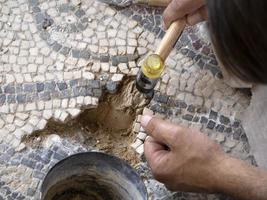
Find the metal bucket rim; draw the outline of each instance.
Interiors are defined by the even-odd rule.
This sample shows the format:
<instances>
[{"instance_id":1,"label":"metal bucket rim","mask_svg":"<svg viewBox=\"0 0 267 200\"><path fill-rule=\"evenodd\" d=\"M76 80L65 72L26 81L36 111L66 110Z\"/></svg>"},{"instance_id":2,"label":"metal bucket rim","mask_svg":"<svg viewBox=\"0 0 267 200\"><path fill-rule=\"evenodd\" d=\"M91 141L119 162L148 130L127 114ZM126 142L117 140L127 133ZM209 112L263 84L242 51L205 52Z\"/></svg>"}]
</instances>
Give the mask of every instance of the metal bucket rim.
<instances>
[{"instance_id":1,"label":"metal bucket rim","mask_svg":"<svg viewBox=\"0 0 267 200\"><path fill-rule=\"evenodd\" d=\"M144 200L146 200L148 199L148 195L146 187L141 177L136 171L133 167L124 160L120 158L113 155L108 154L103 152L97 152L93 151L91 152L81 152L73 154L59 161L50 169L49 170L44 179L42 182L41 188L41 192L43 195L45 185L48 180L51 173L53 173L54 170L64 164L64 162L65 162L71 159L72 160L74 156L77 160L77 156L82 156L86 155L88 157L94 157L94 158L98 157L102 159L103 159L103 157L113 161L116 163L119 163L129 169L131 173L135 175L140 181L141 185L138 186L144 190L139 192L144 192Z\"/></svg>"}]
</instances>

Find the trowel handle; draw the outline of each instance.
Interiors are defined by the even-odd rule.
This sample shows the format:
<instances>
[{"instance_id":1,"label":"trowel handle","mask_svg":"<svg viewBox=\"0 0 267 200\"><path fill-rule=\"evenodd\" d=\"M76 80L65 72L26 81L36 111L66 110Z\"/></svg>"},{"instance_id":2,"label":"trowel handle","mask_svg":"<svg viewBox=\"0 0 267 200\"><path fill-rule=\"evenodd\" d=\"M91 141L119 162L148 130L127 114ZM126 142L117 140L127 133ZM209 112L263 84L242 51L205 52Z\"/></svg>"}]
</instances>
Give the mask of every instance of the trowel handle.
<instances>
[{"instance_id":1,"label":"trowel handle","mask_svg":"<svg viewBox=\"0 0 267 200\"><path fill-rule=\"evenodd\" d=\"M151 6L167 7L167 5L172 1L170 0L135 0L134 2L137 4L145 4Z\"/></svg>"},{"instance_id":2,"label":"trowel handle","mask_svg":"<svg viewBox=\"0 0 267 200\"><path fill-rule=\"evenodd\" d=\"M158 47L155 53L159 55L162 59L164 61L166 60L173 48L183 31L186 25L186 21L184 18L176 21L171 24L163 38Z\"/></svg>"}]
</instances>

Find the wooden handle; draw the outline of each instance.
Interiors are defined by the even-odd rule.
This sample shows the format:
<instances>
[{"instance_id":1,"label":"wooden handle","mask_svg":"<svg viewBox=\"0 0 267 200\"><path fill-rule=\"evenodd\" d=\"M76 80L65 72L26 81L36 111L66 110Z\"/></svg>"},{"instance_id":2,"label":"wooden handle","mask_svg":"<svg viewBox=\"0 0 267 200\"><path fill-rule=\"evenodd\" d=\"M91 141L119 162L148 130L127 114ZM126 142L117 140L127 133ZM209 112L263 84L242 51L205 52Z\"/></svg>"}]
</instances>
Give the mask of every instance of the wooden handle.
<instances>
[{"instance_id":1,"label":"wooden handle","mask_svg":"<svg viewBox=\"0 0 267 200\"><path fill-rule=\"evenodd\" d=\"M168 5L171 1L172 0L148 0L148 5L150 6L154 6L167 7Z\"/></svg>"},{"instance_id":2,"label":"wooden handle","mask_svg":"<svg viewBox=\"0 0 267 200\"><path fill-rule=\"evenodd\" d=\"M172 0L134 0L134 4L145 4L151 6L167 7L167 6L170 2Z\"/></svg>"},{"instance_id":3,"label":"wooden handle","mask_svg":"<svg viewBox=\"0 0 267 200\"><path fill-rule=\"evenodd\" d=\"M168 56L172 50L175 44L179 38L184 29L186 25L186 23L185 19L179 19L171 24L159 45L155 53L157 54L165 61Z\"/></svg>"}]
</instances>

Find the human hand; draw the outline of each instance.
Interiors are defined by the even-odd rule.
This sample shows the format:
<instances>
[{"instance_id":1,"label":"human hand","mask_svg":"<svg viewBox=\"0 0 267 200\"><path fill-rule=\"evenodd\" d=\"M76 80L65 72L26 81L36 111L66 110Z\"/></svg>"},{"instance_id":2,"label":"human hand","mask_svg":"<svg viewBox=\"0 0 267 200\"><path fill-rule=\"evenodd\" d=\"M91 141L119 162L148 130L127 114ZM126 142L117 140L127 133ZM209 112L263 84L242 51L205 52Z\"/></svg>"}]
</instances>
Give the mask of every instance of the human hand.
<instances>
[{"instance_id":1,"label":"human hand","mask_svg":"<svg viewBox=\"0 0 267 200\"><path fill-rule=\"evenodd\" d=\"M205 4L205 0L172 0L165 10L163 14L163 18L165 25L166 28L168 28L172 22L176 21L177 19L182 18L186 16L188 26L189 25L194 25L208 18L208 16Z\"/></svg>"},{"instance_id":2,"label":"human hand","mask_svg":"<svg viewBox=\"0 0 267 200\"><path fill-rule=\"evenodd\" d=\"M181 127L156 118L152 118L146 115L142 117L141 124L149 136L145 142L145 155L154 176L157 180L165 184L167 188L174 191L207 192L217 192L217 176L218 176L217 172L220 166L220 163L229 158L221 149L219 145L210 140L207 136L197 130Z\"/></svg>"}]
</instances>

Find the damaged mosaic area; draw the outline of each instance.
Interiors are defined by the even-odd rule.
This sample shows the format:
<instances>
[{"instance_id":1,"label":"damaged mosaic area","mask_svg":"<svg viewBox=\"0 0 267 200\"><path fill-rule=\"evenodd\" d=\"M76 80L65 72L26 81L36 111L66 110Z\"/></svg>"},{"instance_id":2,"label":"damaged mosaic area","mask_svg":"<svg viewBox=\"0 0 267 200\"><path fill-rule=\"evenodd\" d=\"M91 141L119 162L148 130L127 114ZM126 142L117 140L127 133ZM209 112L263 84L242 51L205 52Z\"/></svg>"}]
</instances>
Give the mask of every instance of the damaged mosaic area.
<instances>
[{"instance_id":1,"label":"damaged mosaic area","mask_svg":"<svg viewBox=\"0 0 267 200\"><path fill-rule=\"evenodd\" d=\"M0 199L40 199L40 186L45 175L52 166L69 155L79 152L99 150L114 154L129 161L142 176L147 187L150 199L229 199L221 195L215 195L180 193L171 193L162 185L153 179L143 157L143 142L146 136L140 125L140 114L145 113L152 114L179 124L199 129L208 134L211 138L220 143L226 152L256 165L245 133L239 118L240 113L246 109L250 101L250 96L247 91L234 89L223 82L221 73L202 25L187 28L166 62L167 68L158 85L153 99L149 102L136 92L132 81L139 70L138 63L148 53L153 51L164 34L161 18L162 10L135 5L124 8L117 8L92 0L48 0L0 0L0 159ZM113 126L111 119L125 122ZM99 113L114 113L108 117L99 115ZM125 112L127 117L119 112Z\"/></svg>"}]
</instances>

